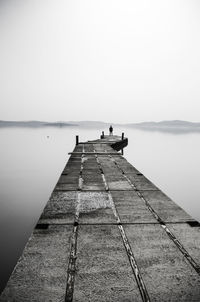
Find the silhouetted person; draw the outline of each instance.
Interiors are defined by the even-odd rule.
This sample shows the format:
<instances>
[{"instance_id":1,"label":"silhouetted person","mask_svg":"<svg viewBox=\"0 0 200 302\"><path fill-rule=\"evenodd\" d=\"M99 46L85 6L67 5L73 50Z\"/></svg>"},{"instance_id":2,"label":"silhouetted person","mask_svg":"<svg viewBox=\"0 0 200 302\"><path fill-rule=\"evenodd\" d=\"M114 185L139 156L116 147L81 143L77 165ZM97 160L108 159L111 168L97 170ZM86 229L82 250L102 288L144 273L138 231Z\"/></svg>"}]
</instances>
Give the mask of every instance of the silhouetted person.
<instances>
[{"instance_id":1,"label":"silhouetted person","mask_svg":"<svg viewBox=\"0 0 200 302\"><path fill-rule=\"evenodd\" d=\"M110 125L109 130L109 134L112 135L113 135L113 129L112 125Z\"/></svg>"}]
</instances>

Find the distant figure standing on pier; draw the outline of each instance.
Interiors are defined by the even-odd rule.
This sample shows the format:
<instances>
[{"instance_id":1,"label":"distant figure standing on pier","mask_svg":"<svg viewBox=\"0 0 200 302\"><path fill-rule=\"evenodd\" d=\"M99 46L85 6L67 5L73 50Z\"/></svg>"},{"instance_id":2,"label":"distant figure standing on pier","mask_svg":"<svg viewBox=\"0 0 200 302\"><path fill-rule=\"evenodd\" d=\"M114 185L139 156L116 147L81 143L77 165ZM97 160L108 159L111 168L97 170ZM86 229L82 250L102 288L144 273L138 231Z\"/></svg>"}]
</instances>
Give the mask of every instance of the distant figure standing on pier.
<instances>
[{"instance_id":1,"label":"distant figure standing on pier","mask_svg":"<svg viewBox=\"0 0 200 302\"><path fill-rule=\"evenodd\" d=\"M109 135L113 135L113 129L112 125L110 125L109 130Z\"/></svg>"}]
</instances>

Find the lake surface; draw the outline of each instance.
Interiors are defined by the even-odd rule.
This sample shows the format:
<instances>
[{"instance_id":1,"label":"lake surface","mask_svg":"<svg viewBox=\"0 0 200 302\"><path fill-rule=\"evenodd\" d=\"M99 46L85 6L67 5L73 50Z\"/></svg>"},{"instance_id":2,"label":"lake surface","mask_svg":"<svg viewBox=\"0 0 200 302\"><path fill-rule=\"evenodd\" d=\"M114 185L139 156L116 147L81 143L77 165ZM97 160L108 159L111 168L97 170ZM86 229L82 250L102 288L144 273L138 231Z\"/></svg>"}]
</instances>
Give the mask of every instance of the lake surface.
<instances>
[{"instance_id":1,"label":"lake surface","mask_svg":"<svg viewBox=\"0 0 200 302\"><path fill-rule=\"evenodd\" d=\"M1 239L0 260L0 265L1 269L0 274L0 291L4 287L6 282L32 231L64 167L68 158L68 152L73 150L75 142L75 135L79 135L81 141L85 141L98 138L102 131L98 129L61 128L46 127L48 128L0 128L0 140L1 144L0 153L0 235ZM200 177L200 133L193 133L179 134L145 131L140 130L119 128L114 130L115 134L125 133L129 140L129 144L125 149L124 155L128 161L144 174L178 204L183 208L194 218L200 221L200 187L199 183Z\"/></svg>"}]
</instances>

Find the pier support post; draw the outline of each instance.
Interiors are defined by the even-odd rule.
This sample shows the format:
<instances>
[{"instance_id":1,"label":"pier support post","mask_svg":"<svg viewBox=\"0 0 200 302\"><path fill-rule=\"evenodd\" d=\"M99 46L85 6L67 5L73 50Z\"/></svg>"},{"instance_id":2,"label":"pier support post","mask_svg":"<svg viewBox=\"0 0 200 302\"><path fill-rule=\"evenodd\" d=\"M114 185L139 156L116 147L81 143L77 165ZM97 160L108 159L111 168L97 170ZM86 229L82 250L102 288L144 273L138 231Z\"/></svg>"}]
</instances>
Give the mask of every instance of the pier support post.
<instances>
[{"instance_id":1,"label":"pier support post","mask_svg":"<svg viewBox=\"0 0 200 302\"><path fill-rule=\"evenodd\" d=\"M80 144L79 143L79 137L80 136L76 135L76 145Z\"/></svg>"},{"instance_id":2,"label":"pier support post","mask_svg":"<svg viewBox=\"0 0 200 302\"><path fill-rule=\"evenodd\" d=\"M124 137L124 133L122 133L122 137L121 137L123 141Z\"/></svg>"}]
</instances>

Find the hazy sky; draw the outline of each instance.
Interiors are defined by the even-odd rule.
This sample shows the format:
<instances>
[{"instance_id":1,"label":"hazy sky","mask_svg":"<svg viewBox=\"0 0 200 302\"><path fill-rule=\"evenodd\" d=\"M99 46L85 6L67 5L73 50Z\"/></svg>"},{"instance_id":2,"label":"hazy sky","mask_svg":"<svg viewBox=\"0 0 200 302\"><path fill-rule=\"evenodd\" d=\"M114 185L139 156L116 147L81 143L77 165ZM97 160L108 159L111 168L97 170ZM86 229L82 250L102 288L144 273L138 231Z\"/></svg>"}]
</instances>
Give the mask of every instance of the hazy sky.
<instances>
[{"instance_id":1,"label":"hazy sky","mask_svg":"<svg viewBox=\"0 0 200 302\"><path fill-rule=\"evenodd\" d=\"M133 122L153 120L157 121L165 119L181 119L200 122L200 0L112 0L0 0L0 119L13 120L28 120L32 119L53 121L62 120L98 120L118 122Z\"/></svg>"}]
</instances>

